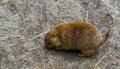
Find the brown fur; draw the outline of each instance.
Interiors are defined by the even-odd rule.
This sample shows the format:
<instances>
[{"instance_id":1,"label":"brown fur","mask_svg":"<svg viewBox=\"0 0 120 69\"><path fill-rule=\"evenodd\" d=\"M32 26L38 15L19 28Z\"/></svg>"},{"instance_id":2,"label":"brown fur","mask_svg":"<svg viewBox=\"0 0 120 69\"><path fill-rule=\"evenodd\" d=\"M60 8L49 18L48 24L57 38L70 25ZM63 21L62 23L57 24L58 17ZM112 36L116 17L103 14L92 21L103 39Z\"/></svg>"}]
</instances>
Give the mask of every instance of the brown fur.
<instances>
[{"instance_id":1,"label":"brown fur","mask_svg":"<svg viewBox=\"0 0 120 69\"><path fill-rule=\"evenodd\" d=\"M104 38L102 38L98 29L93 25L89 23L85 22L77 21L73 21L75 22L63 23L59 24L54 27L46 34L45 39L45 46L48 48L54 48L58 50L76 50L80 51L83 55L87 56L91 56L92 55L97 51L99 47L105 43L107 41L109 32L108 32Z\"/></svg>"}]
</instances>

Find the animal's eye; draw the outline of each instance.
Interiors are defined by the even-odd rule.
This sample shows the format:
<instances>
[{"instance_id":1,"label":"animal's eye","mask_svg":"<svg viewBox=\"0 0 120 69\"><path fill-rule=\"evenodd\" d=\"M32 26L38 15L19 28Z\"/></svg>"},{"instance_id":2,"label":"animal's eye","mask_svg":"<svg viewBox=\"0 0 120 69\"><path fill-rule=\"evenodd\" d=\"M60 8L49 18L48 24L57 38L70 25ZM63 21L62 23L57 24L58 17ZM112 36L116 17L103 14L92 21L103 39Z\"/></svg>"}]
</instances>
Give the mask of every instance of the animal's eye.
<instances>
[{"instance_id":1,"label":"animal's eye","mask_svg":"<svg viewBox=\"0 0 120 69\"><path fill-rule=\"evenodd\" d=\"M50 44L50 41L46 42L49 44Z\"/></svg>"},{"instance_id":2,"label":"animal's eye","mask_svg":"<svg viewBox=\"0 0 120 69\"><path fill-rule=\"evenodd\" d=\"M56 36L52 35L52 39L53 38Z\"/></svg>"}]
</instances>

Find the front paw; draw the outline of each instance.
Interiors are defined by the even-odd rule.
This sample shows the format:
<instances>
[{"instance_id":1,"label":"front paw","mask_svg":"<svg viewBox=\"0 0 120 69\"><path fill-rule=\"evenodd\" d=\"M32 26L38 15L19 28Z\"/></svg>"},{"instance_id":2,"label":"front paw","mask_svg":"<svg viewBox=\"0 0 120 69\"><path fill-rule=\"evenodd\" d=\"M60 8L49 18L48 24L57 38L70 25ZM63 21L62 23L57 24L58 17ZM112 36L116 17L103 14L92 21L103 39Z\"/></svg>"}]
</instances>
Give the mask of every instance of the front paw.
<instances>
[{"instance_id":1,"label":"front paw","mask_svg":"<svg viewBox=\"0 0 120 69\"><path fill-rule=\"evenodd\" d=\"M61 48L59 47L54 48L57 50L61 50Z\"/></svg>"}]
</instances>

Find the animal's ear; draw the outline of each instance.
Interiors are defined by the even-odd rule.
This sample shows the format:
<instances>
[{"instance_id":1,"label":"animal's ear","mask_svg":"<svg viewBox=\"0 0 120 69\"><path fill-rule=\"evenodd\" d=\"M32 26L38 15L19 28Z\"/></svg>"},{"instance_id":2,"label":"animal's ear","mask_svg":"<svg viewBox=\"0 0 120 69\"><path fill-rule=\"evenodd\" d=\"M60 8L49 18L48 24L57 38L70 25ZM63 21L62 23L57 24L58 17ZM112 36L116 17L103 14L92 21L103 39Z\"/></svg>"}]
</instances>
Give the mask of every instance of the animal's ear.
<instances>
[{"instance_id":1,"label":"animal's ear","mask_svg":"<svg viewBox=\"0 0 120 69\"><path fill-rule=\"evenodd\" d=\"M52 41L55 46L60 46L61 44L60 40L59 39L57 36L55 36L51 38Z\"/></svg>"}]
</instances>

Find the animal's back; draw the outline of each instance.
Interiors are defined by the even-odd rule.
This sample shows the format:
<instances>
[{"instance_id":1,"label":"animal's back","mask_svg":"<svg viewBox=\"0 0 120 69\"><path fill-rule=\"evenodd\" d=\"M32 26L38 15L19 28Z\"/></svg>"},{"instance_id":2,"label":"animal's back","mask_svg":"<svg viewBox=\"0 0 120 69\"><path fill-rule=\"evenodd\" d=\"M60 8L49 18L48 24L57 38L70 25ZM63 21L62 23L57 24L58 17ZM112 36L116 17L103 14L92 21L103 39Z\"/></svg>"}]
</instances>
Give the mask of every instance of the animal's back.
<instances>
[{"instance_id":1,"label":"animal's back","mask_svg":"<svg viewBox=\"0 0 120 69\"><path fill-rule=\"evenodd\" d=\"M58 25L55 27L59 32L58 37L59 35L60 41L63 43L61 44L65 44L63 46L69 47L66 49L77 50L84 50L92 48L97 48L97 44L99 43L100 38L100 34L97 28L91 24L89 23L77 21L75 22L74 22L63 24Z\"/></svg>"}]
</instances>

